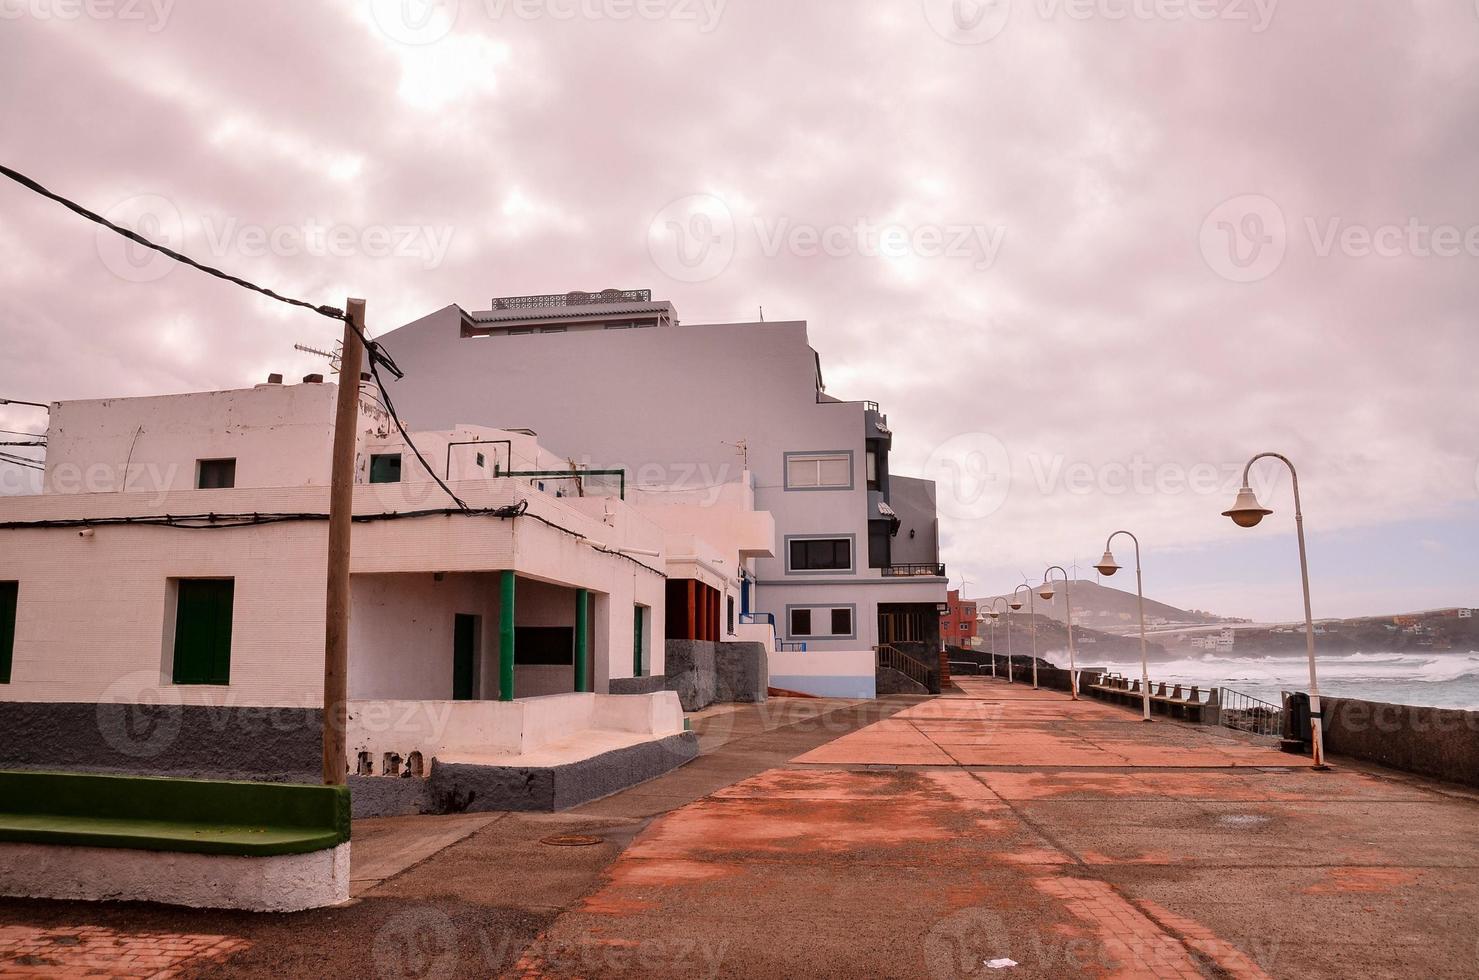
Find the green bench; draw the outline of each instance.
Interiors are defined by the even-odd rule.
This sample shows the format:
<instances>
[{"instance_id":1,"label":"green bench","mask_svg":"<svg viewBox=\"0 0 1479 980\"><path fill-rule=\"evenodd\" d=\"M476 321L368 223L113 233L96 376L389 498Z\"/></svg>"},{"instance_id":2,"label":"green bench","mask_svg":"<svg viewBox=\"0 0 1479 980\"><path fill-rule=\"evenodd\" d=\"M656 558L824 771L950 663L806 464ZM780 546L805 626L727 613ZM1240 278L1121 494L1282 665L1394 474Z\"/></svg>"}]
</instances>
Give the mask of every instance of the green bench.
<instances>
[{"instance_id":1,"label":"green bench","mask_svg":"<svg viewBox=\"0 0 1479 980\"><path fill-rule=\"evenodd\" d=\"M0 842L80 846L256 857L305 854L337 847L350 839L350 795L347 787L73 773L0 771Z\"/></svg>"}]
</instances>

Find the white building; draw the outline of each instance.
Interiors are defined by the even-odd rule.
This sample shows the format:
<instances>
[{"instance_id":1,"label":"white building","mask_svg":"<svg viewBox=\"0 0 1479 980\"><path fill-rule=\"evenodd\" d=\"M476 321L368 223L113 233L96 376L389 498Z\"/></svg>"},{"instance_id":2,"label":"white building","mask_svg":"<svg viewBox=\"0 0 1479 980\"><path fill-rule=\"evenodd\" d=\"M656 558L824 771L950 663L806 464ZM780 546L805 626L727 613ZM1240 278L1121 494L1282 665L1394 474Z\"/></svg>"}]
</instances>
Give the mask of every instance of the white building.
<instances>
[{"instance_id":1,"label":"white building","mask_svg":"<svg viewBox=\"0 0 1479 980\"><path fill-rule=\"evenodd\" d=\"M244 390L52 405L43 494L0 498L0 598L5 599L0 671L0 767L56 767L316 780L323 679L328 485L336 387L325 383L267 384ZM689 575L712 589L712 609L738 600L744 563L769 552L774 523L757 510L746 473L698 506L676 498L642 507L618 474L579 473L528 433L456 424L413 436L424 457L469 509L465 512L425 473L374 396L362 391L356 455L349 680L351 772L366 774L463 762L491 765L554 765L656 741L669 746L668 767L691 756L675 694L663 691L669 576ZM172 707L163 738L108 721L107 705ZM59 741L42 746L23 730L47 718ZM734 637L737 629L715 616L704 624Z\"/></svg>"},{"instance_id":2,"label":"white building","mask_svg":"<svg viewBox=\"0 0 1479 980\"><path fill-rule=\"evenodd\" d=\"M756 507L775 517L773 556L758 559L740 594L740 618L772 624L782 650L770 664L775 685L824 694L872 696L872 649L876 644L914 641L936 650L947 579L939 558L934 483L890 473L892 431L876 402L840 400L825 390L820 364L803 321L683 325L671 303L652 301L647 291L496 298L487 311L471 312L449 305L383 337L407 376L392 389L398 406L425 424L449 425L462 418L496 418L531 427L551 445L584 447L583 464L624 470L637 488L684 486L698 490L732 481L741 471L753 474Z\"/></svg>"}]
</instances>

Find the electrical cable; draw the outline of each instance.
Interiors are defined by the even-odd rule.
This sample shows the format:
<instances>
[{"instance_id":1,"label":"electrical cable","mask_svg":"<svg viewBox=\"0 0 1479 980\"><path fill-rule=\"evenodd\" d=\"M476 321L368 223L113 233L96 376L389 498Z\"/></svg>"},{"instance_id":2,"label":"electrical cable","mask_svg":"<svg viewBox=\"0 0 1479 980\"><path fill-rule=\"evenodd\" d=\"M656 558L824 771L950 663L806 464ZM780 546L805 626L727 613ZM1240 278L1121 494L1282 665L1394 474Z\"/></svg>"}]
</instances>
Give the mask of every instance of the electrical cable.
<instances>
[{"instance_id":1,"label":"electrical cable","mask_svg":"<svg viewBox=\"0 0 1479 980\"><path fill-rule=\"evenodd\" d=\"M83 529L107 526L150 526L189 530L220 530L287 523L324 522L329 520L329 514L317 512L242 512L238 513L221 513L83 518L63 518L0 522L0 530L53 529ZM627 561L664 578L665 573L618 551L598 545L585 535L529 510L528 502L525 498L514 504L493 508L444 508L353 515L352 521L361 524L439 516L493 517L504 520L526 517L584 542L595 550Z\"/></svg>"},{"instance_id":2,"label":"electrical cable","mask_svg":"<svg viewBox=\"0 0 1479 980\"><path fill-rule=\"evenodd\" d=\"M309 302L284 296L272 290L195 261L189 257L145 238L132 230L119 226L96 213L50 190L26 175L0 164L0 173L26 188L61 205L71 211L128 239L200 271L287 304L304 308L333 319L343 319L345 313L337 308L325 305L316 305Z\"/></svg>"}]
</instances>

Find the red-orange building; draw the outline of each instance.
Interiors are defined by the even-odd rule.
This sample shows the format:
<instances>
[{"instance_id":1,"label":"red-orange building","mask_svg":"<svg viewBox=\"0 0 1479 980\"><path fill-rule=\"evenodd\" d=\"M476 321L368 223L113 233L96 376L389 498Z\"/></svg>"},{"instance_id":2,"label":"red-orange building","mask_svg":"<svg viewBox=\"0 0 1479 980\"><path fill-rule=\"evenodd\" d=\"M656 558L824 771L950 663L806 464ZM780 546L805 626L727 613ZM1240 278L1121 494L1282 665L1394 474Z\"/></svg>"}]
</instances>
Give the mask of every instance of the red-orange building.
<instances>
[{"instance_id":1,"label":"red-orange building","mask_svg":"<svg viewBox=\"0 0 1479 980\"><path fill-rule=\"evenodd\" d=\"M977 614L977 603L973 600L961 600L959 590L952 589L947 592L948 611L941 616L940 634L943 641L950 646L970 647L974 645L974 638L978 635Z\"/></svg>"}]
</instances>

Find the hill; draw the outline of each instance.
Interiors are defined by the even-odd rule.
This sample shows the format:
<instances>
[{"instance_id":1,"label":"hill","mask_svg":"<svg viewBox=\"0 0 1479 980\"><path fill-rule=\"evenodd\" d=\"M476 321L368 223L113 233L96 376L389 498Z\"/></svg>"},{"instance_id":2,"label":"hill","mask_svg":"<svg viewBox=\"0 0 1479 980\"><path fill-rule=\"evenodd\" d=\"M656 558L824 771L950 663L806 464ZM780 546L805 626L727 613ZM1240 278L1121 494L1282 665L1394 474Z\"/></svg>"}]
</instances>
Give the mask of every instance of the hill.
<instances>
[{"instance_id":1,"label":"hill","mask_svg":"<svg viewBox=\"0 0 1479 980\"><path fill-rule=\"evenodd\" d=\"M1070 584L1074 624L1109 633L1121 633L1137 630L1136 594L1078 579ZM1200 610L1186 610L1146 597L1145 602L1146 624L1151 628L1174 626L1202 626L1217 625L1235 621ZM1063 599L1063 583L1054 584L1058 595L1050 602L1036 598L1036 612L1040 615L1059 622L1064 622L1066 605ZM992 601L992 596L976 600L981 611L987 611ZM1021 595L1025 607L1025 589ZM1120 573L1133 575L1133 570Z\"/></svg>"}]
</instances>

